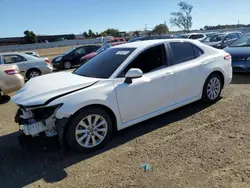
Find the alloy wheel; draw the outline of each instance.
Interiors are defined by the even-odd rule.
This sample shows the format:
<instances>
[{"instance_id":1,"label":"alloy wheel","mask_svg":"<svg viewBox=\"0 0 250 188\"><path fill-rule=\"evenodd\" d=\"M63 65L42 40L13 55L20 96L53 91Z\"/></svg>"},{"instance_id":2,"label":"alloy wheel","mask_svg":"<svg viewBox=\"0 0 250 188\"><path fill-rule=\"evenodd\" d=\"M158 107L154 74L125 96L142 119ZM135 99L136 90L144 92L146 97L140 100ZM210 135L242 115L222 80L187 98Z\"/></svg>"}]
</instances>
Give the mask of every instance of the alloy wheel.
<instances>
[{"instance_id":1,"label":"alloy wheel","mask_svg":"<svg viewBox=\"0 0 250 188\"><path fill-rule=\"evenodd\" d=\"M70 69L72 65L71 64L70 62L65 62L64 65L65 70L66 69Z\"/></svg>"},{"instance_id":2,"label":"alloy wheel","mask_svg":"<svg viewBox=\"0 0 250 188\"><path fill-rule=\"evenodd\" d=\"M207 86L207 95L210 100L213 100L217 98L220 93L221 88L221 84L219 79L216 77L212 77Z\"/></svg>"},{"instance_id":3,"label":"alloy wheel","mask_svg":"<svg viewBox=\"0 0 250 188\"><path fill-rule=\"evenodd\" d=\"M40 76L40 73L36 71L32 71L29 73L29 77L30 79L35 77Z\"/></svg>"},{"instance_id":4,"label":"alloy wheel","mask_svg":"<svg viewBox=\"0 0 250 188\"><path fill-rule=\"evenodd\" d=\"M98 145L104 140L106 135L107 135L108 130L108 126L106 121L102 116L95 114L91 114L82 119L78 124L75 131L75 137L78 143L83 147L88 148L92 148Z\"/></svg>"}]
</instances>

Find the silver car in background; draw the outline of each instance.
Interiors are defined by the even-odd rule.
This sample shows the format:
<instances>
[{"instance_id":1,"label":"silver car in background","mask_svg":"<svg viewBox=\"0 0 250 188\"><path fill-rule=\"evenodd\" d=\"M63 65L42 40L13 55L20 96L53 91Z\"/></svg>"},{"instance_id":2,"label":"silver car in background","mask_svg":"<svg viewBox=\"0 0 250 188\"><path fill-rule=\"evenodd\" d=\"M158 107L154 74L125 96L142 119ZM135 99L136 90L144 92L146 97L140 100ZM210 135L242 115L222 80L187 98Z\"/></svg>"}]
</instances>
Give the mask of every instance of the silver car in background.
<instances>
[{"instance_id":1,"label":"silver car in background","mask_svg":"<svg viewBox=\"0 0 250 188\"><path fill-rule=\"evenodd\" d=\"M52 67L48 58L43 58L45 57L39 58L29 55L22 53L0 53L0 64L13 64L17 65L19 69L21 74L27 79L32 79L30 78L36 77L41 75L50 73L53 71L53 67Z\"/></svg>"}]
</instances>

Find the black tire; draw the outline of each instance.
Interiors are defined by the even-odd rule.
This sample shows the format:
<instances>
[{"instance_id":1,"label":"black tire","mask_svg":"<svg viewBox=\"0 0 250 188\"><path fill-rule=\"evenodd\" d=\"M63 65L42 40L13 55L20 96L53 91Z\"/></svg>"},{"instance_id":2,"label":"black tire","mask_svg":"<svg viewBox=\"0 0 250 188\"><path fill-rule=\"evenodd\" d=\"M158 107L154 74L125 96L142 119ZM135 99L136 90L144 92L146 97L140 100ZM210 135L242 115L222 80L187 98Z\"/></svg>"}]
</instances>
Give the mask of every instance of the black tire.
<instances>
[{"instance_id":1,"label":"black tire","mask_svg":"<svg viewBox=\"0 0 250 188\"><path fill-rule=\"evenodd\" d=\"M223 79L220 74L216 73L212 73L207 79L204 85L203 89L202 100L207 103L214 103L218 101L220 97L223 86L223 82L222 79ZM215 97L213 97L209 96L208 91L209 84L213 78L214 79L215 79L219 81L218 93L217 91Z\"/></svg>"},{"instance_id":2,"label":"black tire","mask_svg":"<svg viewBox=\"0 0 250 188\"><path fill-rule=\"evenodd\" d=\"M0 101L1 103L2 99L3 94L1 90L0 91Z\"/></svg>"},{"instance_id":3,"label":"black tire","mask_svg":"<svg viewBox=\"0 0 250 188\"><path fill-rule=\"evenodd\" d=\"M41 75L41 71L37 69L30 69L30 71L29 69L26 75L26 76L28 80L35 77L33 75L37 74L37 76L40 76Z\"/></svg>"},{"instance_id":4,"label":"black tire","mask_svg":"<svg viewBox=\"0 0 250 188\"><path fill-rule=\"evenodd\" d=\"M65 61L63 64L63 69L67 69L65 70L72 68L72 65L70 61Z\"/></svg>"},{"instance_id":5,"label":"black tire","mask_svg":"<svg viewBox=\"0 0 250 188\"><path fill-rule=\"evenodd\" d=\"M70 147L78 151L86 153L95 151L105 146L111 138L112 136L113 128L112 121L110 116L104 109L100 108L86 108L81 110L75 114L69 122L67 130L65 135ZM79 122L83 120L85 117L95 114L101 116L107 123L107 130L106 135L102 141L97 145L93 147L88 148L81 145L80 144L77 140L76 137L76 130ZM93 144L93 141L91 136L90 135L92 144ZM86 136L86 141L84 138L83 141L86 142L87 138ZM82 134L80 137L82 136L86 133L82 133Z\"/></svg>"}]
</instances>

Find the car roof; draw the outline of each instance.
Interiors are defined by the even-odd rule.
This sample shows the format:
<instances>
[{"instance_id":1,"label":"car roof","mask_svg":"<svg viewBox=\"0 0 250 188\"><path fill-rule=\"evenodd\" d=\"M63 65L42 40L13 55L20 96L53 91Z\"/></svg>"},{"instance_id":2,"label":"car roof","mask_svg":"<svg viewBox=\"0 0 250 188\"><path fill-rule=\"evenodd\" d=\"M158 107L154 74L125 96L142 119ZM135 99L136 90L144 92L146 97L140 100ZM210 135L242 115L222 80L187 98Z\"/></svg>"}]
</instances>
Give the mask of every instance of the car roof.
<instances>
[{"instance_id":1,"label":"car roof","mask_svg":"<svg viewBox=\"0 0 250 188\"><path fill-rule=\"evenodd\" d=\"M152 40L138 41L130 43L127 43L112 47L113 48L142 48L140 49L146 48L153 45L161 44L165 42L187 42L196 43L196 41L188 39L155 39L157 40Z\"/></svg>"}]
</instances>

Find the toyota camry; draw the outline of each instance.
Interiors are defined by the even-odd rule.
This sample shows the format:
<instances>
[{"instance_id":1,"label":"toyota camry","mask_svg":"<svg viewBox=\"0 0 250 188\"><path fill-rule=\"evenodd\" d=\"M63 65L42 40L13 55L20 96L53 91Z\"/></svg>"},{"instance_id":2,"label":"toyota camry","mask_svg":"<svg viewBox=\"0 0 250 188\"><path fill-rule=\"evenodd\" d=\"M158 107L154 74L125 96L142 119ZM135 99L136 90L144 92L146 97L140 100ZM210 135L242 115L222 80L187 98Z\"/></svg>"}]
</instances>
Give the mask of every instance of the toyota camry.
<instances>
[{"instance_id":1,"label":"toyota camry","mask_svg":"<svg viewBox=\"0 0 250 188\"><path fill-rule=\"evenodd\" d=\"M60 143L67 143L72 147L80 151L87 152L92 151L104 146L109 140L114 132L180 107L201 99L206 102L213 103L217 101L220 97L222 89L231 82L232 76L231 56L224 51L207 46L198 41L186 39L166 39L162 40L154 40L137 42L124 44L112 47L94 57L86 63L72 72L64 72L47 75L32 79L26 83L24 87L15 94L12 99L19 107L16 115L15 120L20 126L21 131L26 135L37 136L44 133L48 137L57 135Z\"/></svg>"}]
</instances>

